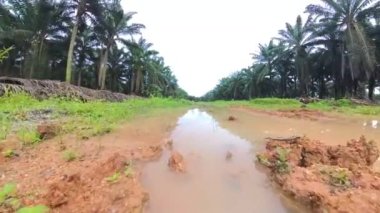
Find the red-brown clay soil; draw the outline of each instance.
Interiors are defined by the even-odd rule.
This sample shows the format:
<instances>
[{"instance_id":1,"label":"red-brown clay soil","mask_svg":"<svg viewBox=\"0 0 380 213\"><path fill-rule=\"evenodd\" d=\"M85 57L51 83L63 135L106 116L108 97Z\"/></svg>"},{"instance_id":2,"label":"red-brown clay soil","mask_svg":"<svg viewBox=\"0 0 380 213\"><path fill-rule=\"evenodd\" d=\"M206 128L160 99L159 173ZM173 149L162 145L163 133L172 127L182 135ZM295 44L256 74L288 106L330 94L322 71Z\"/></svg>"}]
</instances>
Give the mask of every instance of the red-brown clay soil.
<instances>
[{"instance_id":1,"label":"red-brown clay soil","mask_svg":"<svg viewBox=\"0 0 380 213\"><path fill-rule=\"evenodd\" d=\"M18 155L11 158L6 158L0 155L0 186L12 182L17 184L17 196L21 201L23 206L42 204L48 206L52 212L74 212L78 213L99 212L142 212L144 203L150 198L142 186L139 180L142 162L153 160L160 157L169 132L173 128L179 112L168 116L159 116L147 118L141 118L124 125L113 133L85 141L78 139L74 136L55 137L54 139L44 141L40 144L33 147L22 147L15 137L0 145L1 151L13 148ZM75 159L69 162L63 157L67 151L75 154ZM0 207L0 212L12 212L15 210ZM45 131L50 132L49 128L40 128Z\"/></svg>"},{"instance_id":2,"label":"red-brown clay soil","mask_svg":"<svg viewBox=\"0 0 380 213\"><path fill-rule=\"evenodd\" d=\"M270 169L269 173L273 181L278 184L283 191L298 201L310 207L313 212L327 212L331 213L338 212L380 212L380 174L372 171L371 167L379 156L379 150L374 142L368 141L363 137L358 140L349 141L346 146L328 146L318 141L314 141L307 138L296 138L289 140L284 140L268 139L265 152L257 155L259 161L264 165Z\"/></svg>"},{"instance_id":3,"label":"red-brown clay soil","mask_svg":"<svg viewBox=\"0 0 380 213\"><path fill-rule=\"evenodd\" d=\"M336 117L332 115L321 112L317 110L307 109L303 108L297 109L289 109L271 110L267 110L257 109L245 107L233 107L233 109L234 109L251 112L255 113L266 114L266 115L282 117L296 119L303 119L313 121L315 121L323 119L332 119Z\"/></svg>"},{"instance_id":4,"label":"red-brown clay soil","mask_svg":"<svg viewBox=\"0 0 380 213\"><path fill-rule=\"evenodd\" d=\"M184 173L186 171L186 167L185 162L183 156L183 155L176 151L173 151L168 161L168 166L171 170L175 172Z\"/></svg>"}]
</instances>

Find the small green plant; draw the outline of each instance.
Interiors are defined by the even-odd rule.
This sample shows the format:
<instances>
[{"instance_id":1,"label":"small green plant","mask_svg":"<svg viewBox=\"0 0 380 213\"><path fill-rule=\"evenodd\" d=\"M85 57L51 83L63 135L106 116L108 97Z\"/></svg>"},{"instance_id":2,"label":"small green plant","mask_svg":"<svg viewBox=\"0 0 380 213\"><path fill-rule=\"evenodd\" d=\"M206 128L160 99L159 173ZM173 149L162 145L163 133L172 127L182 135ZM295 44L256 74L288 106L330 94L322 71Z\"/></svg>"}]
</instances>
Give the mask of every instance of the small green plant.
<instances>
[{"instance_id":1,"label":"small green plant","mask_svg":"<svg viewBox=\"0 0 380 213\"><path fill-rule=\"evenodd\" d=\"M7 58L9 53L13 48L13 46L10 47L5 49L0 50L0 63Z\"/></svg>"},{"instance_id":2,"label":"small green plant","mask_svg":"<svg viewBox=\"0 0 380 213\"><path fill-rule=\"evenodd\" d=\"M117 183L119 180L121 175L120 172L115 172L113 175L106 178L106 181L110 183Z\"/></svg>"},{"instance_id":3,"label":"small green plant","mask_svg":"<svg viewBox=\"0 0 380 213\"><path fill-rule=\"evenodd\" d=\"M4 205L8 206L14 210L15 210L19 209L22 205L20 200L17 198L11 198L7 199L4 203Z\"/></svg>"},{"instance_id":4,"label":"small green plant","mask_svg":"<svg viewBox=\"0 0 380 213\"><path fill-rule=\"evenodd\" d=\"M5 121L3 122L0 121L0 126L1 124L0 131L0 141L3 140L5 140L7 137L9 133L10 129L8 121L6 124Z\"/></svg>"},{"instance_id":5,"label":"small green plant","mask_svg":"<svg viewBox=\"0 0 380 213\"><path fill-rule=\"evenodd\" d=\"M270 167L271 166L271 162L270 164L268 157L263 154L258 154L257 157L258 162L263 165L267 167Z\"/></svg>"},{"instance_id":6,"label":"small green plant","mask_svg":"<svg viewBox=\"0 0 380 213\"><path fill-rule=\"evenodd\" d=\"M348 173L350 172L346 169L342 168L324 168L320 170L322 174L324 174L328 176L329 177L329 181L331 185L339 187L347 187L351 186L351 182Z\"/></svg>"},{"instance_id":7,"label":"small green plant","mask_svg":"<svg viewBox=\"0 0 380 213\"><path fill-rule=\"evenodd\" d=\"M48 213L50 211L49 208L43 205L37 205L35 206L25 207L18 210L16 213Z\"/></svg>"},{"instance_id":8,"label":"small green plant","mask_svg":"<svg viewBox=\"0 0 380 213\"><path fill-rule=\"evenodd\" d=\"M7 183L1 188L0 193L0 205L4 203L6 200L11 198L15 195L17 191L16 184L12 183Z\"/></svg>"},{"instance_id":9,"label":"small green plant","mask_svg":"<svg viewBox=\"0 0 380 213\"><path fill-rule=\"evenodd\" d=\"M12 149L8 149L2 152L3 156L7 158L11 158L15 156L16 154L14 150Z\"/></svg>"},{"instance_id":10,"label":"small green plant","mask_svg":"<svg viewBox=\"0 0 380 213\"><path fill-rule=\"evenodd\" d=\"M16 190L16 185L13 183L7 183L9 184L5 184L1 189L0 194L0 206L4 206L13 210L16 210L20 208L21 206L21 202L16 196L17 188Z\"/></svg>"},{"instance_id":11,"label":"small green plant","mask_svg":"<svg viewBox=\"0 0 380 213\"><path fill-rule=\"evenodd\" d=\"M70 162L73 161L77 158L77 154L73 151L71 150L67 150L66 151L65 150L63 154L63 158L66 162Z\"/></svg>"},{"instance_id":12,"label":"small green plant","mask_svg":"<svg viewBox=\"0 0 380 213\"><path fill-rule=\"evenodd\" d=\"M288 162L288 156L290 152L290 150L288 149L282 148L278 148L276 149L277 159L275 164L277 172L282 173L286 173L290 172L290 166Z\"/></svg>"},{"instance_id":13,"label":"small green plant","mask_svg":"<svg viewBox=\"0 0 380 213\"><path fill-rule=\"evenodd\" d=\"M39 143L41 140L41 136L37 131L35 128L21 128L17 133L17 135L21 141L24 145L33 145Z\"/></svg>"},{"instance_id":14,"label":"small green plant","mask_svg":"<svg viewBox=\"0 0 380 213\"><path fill-rule=\"evenodd\" d=\"M133 165L131 161L126 167L124 172L125 176L129 178L129 177L133 177L134 173L133 166L131 165Z\"/></svg>"}]
</instances>

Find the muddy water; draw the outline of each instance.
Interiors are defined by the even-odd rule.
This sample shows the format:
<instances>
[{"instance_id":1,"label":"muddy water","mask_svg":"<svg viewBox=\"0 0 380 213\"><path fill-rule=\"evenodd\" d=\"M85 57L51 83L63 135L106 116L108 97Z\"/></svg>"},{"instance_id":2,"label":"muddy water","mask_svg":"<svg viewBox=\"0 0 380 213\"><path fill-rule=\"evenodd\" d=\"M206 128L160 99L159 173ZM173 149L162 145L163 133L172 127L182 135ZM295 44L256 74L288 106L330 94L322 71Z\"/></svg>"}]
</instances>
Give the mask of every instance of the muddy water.
<instances>
[{"instance_id":1,"label":"muddy water","mask_svg":"<svg viewBox=\"0 0 380 213\"><path fill-rule=\"evenodd\" d=\"M328 144L342 144L351 139L358 138L362 135L369 139L374 140L380 145L380 126L378 117L361 117L349 118L341 117L325 118L321 117L318 121L285 118L256 113L242 109L212 109L208 112L197 109L189 111L177 121L177 126L171 134L174 144L173 149L183 154L187 167L187 174L175 174L168 169L167 164L170 152L165 150L163 157L158 161L147 164L143 172L143 183L150 195L150 200L146 208L146 212L155 213L180 213L247 212L306 212L292 202L282 196L279 192L274 190L264 173L256 168L254 163L255 153L264 150L265 137L307 136L312 139L317 139ZM232 122L226 120L231 114L238 119ZM229 151L233 154L231 160L226 160L226 156ZM375 166L375 170L380 170L380 161Z\"/></svg>"},{"instance_id":2,"label":"muddy water","mask_svg":"<svg viewBox=\"0 0 380 213\"><path fill-rule=\"evenodd\" d=\"M254 154L257 150L256 144L243 139L220 127L217 121L207 113L197 109L188 112L180 118L171 136L174 142L173 149L183 154L188 171L184 174L177 174L170 171L167 166L170 151L166 151L160 160L146 165L143 172L143 184L151 196L145 212L158 213L191 213L256 212L293 212L286 203L281 201L280 197L272 188L265 175L256 168L253 162ZM226 156L228 152L232 152L232 158L227 161Z\"/></svg>"},{"instance_id":3,"label":"muddy water","mask_svg":"<svg viewBox=\"0 0 380 213\"><path fill-rule=\"evenodd\" d=\"M363 135L370 140L375 140L380 146L380 131L379 116L368 117L338 116L332 118L324 117L320 117L318 121L313 121L305 119L294 119L275 116L271 116L264 114L251 112L245 109L229 109L227 110L212 110L211 114L220 122L221 126L230 130L230 131L243 137L254 143L260 143L263 148L263 142L266 137L278 137L301 136L306 136L312 139L317 139L325 143L333 145L343 144L352 139L357 139ZM230 114L238 119L234 122L228 122L227 119Z\"/></svg>"}]
</instances>

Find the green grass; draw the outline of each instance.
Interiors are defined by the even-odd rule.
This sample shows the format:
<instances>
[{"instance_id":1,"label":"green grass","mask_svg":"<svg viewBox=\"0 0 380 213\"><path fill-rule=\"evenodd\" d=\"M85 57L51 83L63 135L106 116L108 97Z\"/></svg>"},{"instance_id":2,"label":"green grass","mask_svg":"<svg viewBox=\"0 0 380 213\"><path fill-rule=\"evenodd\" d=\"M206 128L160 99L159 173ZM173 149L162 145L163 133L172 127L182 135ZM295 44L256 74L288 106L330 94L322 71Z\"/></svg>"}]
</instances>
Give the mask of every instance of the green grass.
<instances>
[{"instance_id":1,"label":"green grass","mask_svg":"<svg viewBox=\"0 0 380 213\"><path fill-rule=\"evenodd\" d=\"M74 161L77 157L77 155L74 151L70 150L65 150L67 151L64 151L62 156L65 161L68 162Z\"/></svg>"},{"instance_id":2,"label":"green grass","mask_svg":"<svg viewBox=\"0 0 380 213\"><path fill-rule=\"evenodd\" d=\"M49 208L43 205L37 205L35 206L25 207L18 210L16 213L45 213L49 212Z\"/></svg>"},{"instance_id":3,"label":"green grass","mask_svg":"<svg viewBox=\"0 0 380 213\"><path fill-rule=\"evenodd\" d=\"M246 101L217 101L206 103L201 103L201 105L219 107L243 106L257 109L268 110L277 110L296 109L300 109L303 104L295 99L266 98L259 98ZM347 114L352 115L380 115L380 105L371 106L359 105L352 103L350 100L344 99L336 101L334 100L322 100L318 102L311 103L306 106L307 109L311 109L318 110L326 112L334 112Z\"/></svg>"},{"instance_id":4,"label":"green grass","mask_svg":"<svg viewBox=\"0 0 380 213\"><path fill-rule=\"evenodd\" d=\"M301 107L302 104L297 100L293 99L268 98L256 98L258 99L254 99L247 101L216 101L209 103L212 105L218 107L239 106L245 106L260 109L271 109L275 110L280 109L289 109Z\"/></svg>"},{"instance_id":5,"label":"green grass","mask_svg":"<svg viewBox=\"0 0 380 213\"><path fill-rule=\"evenodd\" d=\"M113 184L114 183L116 183L120 180L121 176L120 172L115 172L114 174L108 177L106 177L106 181Z\"/></svg>"},{"instance_id":6,"label":"green grass","mask_svg":"<svg viewBox=\"0 0 380 213\"><path fill-rule=\"evenodd\" d=\"M127 100L123 102L111 102L97 101L85 102L56 98L40 101L24 94L11 94L6 96L0 97L0 129L4 130L0 132L0 139L4 139L11 131L15 131L12 127L25 120L25 115L29 112L36 110L51 109L54 113L53 117L59 119L62 124L62 133L75 133L82 138L86 138L110 132L118 125L122 122L137 116L152 113L158 109L169 109L190 106L192 102L185 100L157 98ZM35 126L24 126L16 133L25 144L33 144L39 142L39 137L34 130Z\"/></svg>"},{"instance_id":7,"label":"green grass","mask_svg":"<svg viewBox=\"0 0 380 213\"><path fill-rule=\"evenodd\" d=\"M41 137L40 135L34 127L23 127L17 131L17 135L21 142L25 145L33 145L38 143L41 141Z\"/></svg>"},{"instance_id":8,"label":"green grass","mask_svg":"<svg viewBox=\"0 0 380 213\"><path fill-rule=\"evenodd\" d=\"M10 198L15 195L17 190L16 185L17 184L12 183L8 183L3 186L2 187L0 190L0 204L2 204L9 198Z\"/></svg>"},{"instance_id":9,"label":"green grass","mask_svg":"<svg viewBox=\"0 0 380 213\"><path fill-rule=\"evenodd\" d=\"M21 208L22 204L20 200L16 195L17 195L17 189L16 184L12 183L8 183L6 184L0 188L0 210L1 212L1 207L4 206L13 210L12 212L23 213L45 213L49 212L49 208L45 206L41 205L26 207Z\"/></svg>"},{"instance_id":10,"label":"green grass","mask_svg":"<svg viewBox=\"0 0 380 213\"><path fill-rule=\"evenodd\" d=\"M7 158L11 158L15 156L16 154L14 150L12 149L8 149L2 152L3 156Z\"/></svg>"}]
</instances>

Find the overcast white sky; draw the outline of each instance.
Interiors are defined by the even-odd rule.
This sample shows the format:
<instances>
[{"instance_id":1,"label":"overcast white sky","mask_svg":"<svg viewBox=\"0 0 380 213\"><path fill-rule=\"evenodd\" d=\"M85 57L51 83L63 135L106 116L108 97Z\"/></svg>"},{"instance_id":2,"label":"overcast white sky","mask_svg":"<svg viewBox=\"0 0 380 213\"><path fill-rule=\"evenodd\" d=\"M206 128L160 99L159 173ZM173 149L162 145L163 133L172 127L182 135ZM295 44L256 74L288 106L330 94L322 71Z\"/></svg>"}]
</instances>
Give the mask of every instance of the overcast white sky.
<instances>
[{"instance_id":1,"label":"overcast white sky","mask_svg":"<svg viewBox=\"0 0 380 213\"><path fill-rule=\"evenodd\" d=\"M154 44L153 48L159 51L178 79L179 85L191 95L200 96L212 89L221 78L252 64L250 53L257 51L258 44L269 42L270 38L277 36L278 30L284 28L286 22L294 23L298 14L303 14L307 4L321 2L318 0L121 0L125 11L134 11L139 13L133 18L134 22L146 25L143 35L148 41Z\"/></svg>"}]
</instances>

